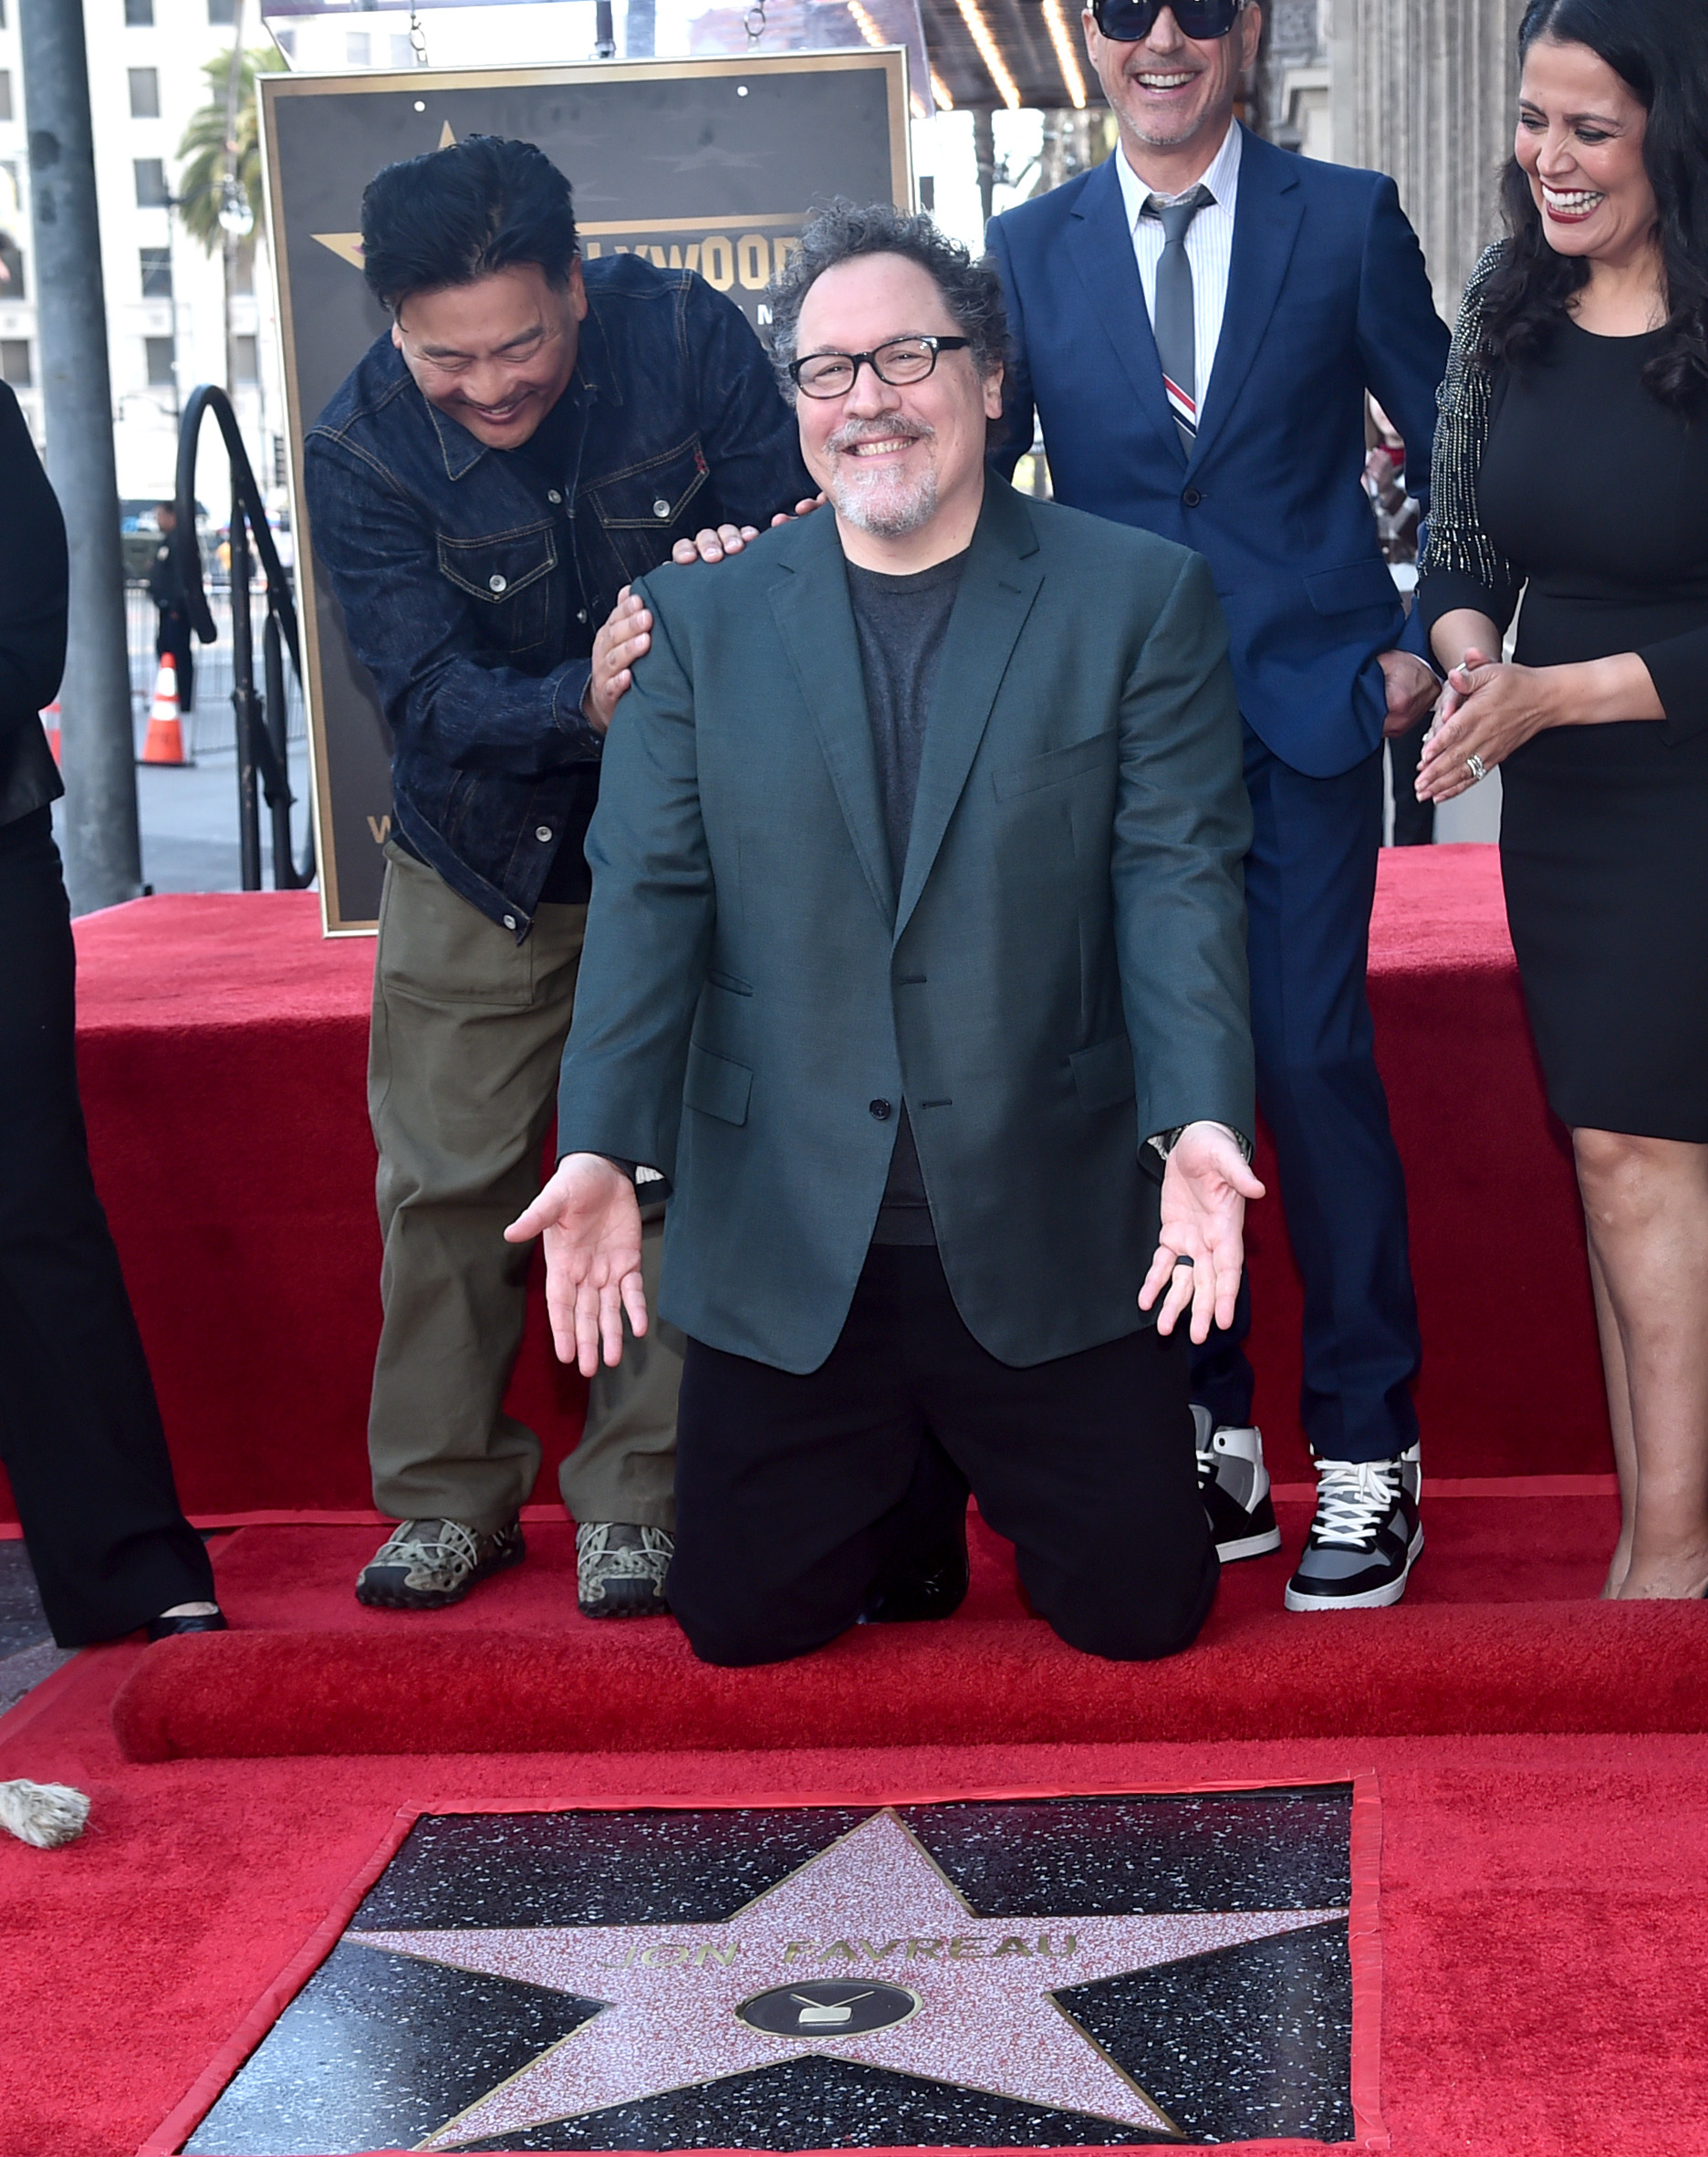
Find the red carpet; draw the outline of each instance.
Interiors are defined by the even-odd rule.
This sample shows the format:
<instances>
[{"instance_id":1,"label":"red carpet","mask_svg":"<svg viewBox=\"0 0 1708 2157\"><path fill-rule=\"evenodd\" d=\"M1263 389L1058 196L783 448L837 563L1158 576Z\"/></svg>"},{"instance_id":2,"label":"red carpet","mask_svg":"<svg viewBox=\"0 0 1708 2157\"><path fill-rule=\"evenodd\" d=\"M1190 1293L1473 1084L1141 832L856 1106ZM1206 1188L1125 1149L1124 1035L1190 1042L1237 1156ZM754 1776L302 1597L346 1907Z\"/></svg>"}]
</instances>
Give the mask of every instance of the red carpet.
<instances>
[{"instance_id":1,"label":"red carpet","mask_svg":"<svg viewBox=\"0 0 1708 2157\"><path fill-rule=\"evenodd\" d=\"M145 2144L308 1941L390 1830L399 1808L554 1808L583 1802L885 1801L1028 1791L1170 1788L1375 1774L1382 1808L1380 2106L1396 2157L1694 2157L1708 2147L1708 1935L1697 1921L1708 1850L1708 1738L1453 1738L1259 1744L644 1755L600 1712L573 1755L125 1763L106 1723L111 1691L142 1654L129 1645L88 1655L0 1725L0 1772L69 1780L90 1791L96 1810L85 1839L54 1854L0 1840L0 2022L5 2033L0 2157L128 2157ZM1323 2157L1322 2145L1268 2142L1229 2157Z\"/></svg>"},{"instance_id":2,"label":"red carpet","mask_svg":"<svg viewBox=\"0 0 1708 2157\"><path fill-rule=\"evenodd\" d=\"M79 921L81 1069L94 1160L151 1357L186 1505L199 1516L276 1508L366 1506L365 1411L378 1319L378 1245L363 1079L372 942L321 939L312 894L153 898ZM1379 1049L1411 1185L1412 1245L1427 1352L1418 1395L1430 1470L1449 1476L1601 1471L1610 1466L1573 1177L1541 1099L1504 922L1494 849L1450 846L1385 852L1372 939L1371 983ZM1297 1425L1298 1292L1276 1200L1255 1209L1251 1232L1260 1415L1280 1480L1306 1473ZM578 1432L582 1388L555 1364L536 1309L511 1402L542 1433L549 1469Z\"/></svg>"},{"instance_id":3,"label":"red carpet","mask_svg":"<svg viewBox=\"0 0 1708 2157\"><path fill-rule=\"evenodd\" d=\"M1435 1500L1427 1517L1441 1551L1425 1554L1414 1598L1399 1609L1347 1620L1285 1616L1279 1597L1307 1510L1288 1506L1288 1551L1227 1569L1217 1609L1194 1649L1158 1665L1115 1665L1076 1654L1020 1609L1005 1546L980 1527L976 1587L962 1614L943 1624L859 1629L801 1662L742 1672L701 1665L669 1621L612 1626L575 1613L573 1539L567 1525L531 1527L531 1560L443 1620L360 1610L349 1590L374 1532L370 1528L263 1528L242 1531L219 1557L220 1597L239 1630L165 1643L143 1654L119 1693L113 1717L130 1758L585 1750L610 1728L644 1751L1212 1740L1531 1733L1708 1731L1708 1609L1699 1604L1603 1605L1593 1600L1616 1526L1611 1499Z\"/></svg>"},{"instance_id":4,"label":"red carpet","mask_svg":"<svg viewBox=\"0 0 1708 2157\"><path fill-rule=\"evenodd\" d=\"M1541 1107L1487 849L1439 848L1385 856L1372 972L1380 1053L1411 1182L1413 1245L1429 1357L1418 1395L1432 1475L1484 1480L1425 1492L1430 1544L1405 1607L1351 1620L1281 1618L1288 1552L1231 1569L1203 1645L1172 1663L1134 1670L1073 1658L1019 1609L1003 1546L981 1531L967 1611L943 1627L873 1629L786 1670L719 1673L693 1664L670 1625L591 1626L573 1613L571 1537L560 1516L530 1523L530 1562L435 1620L360 1611L349 1586L376 1537L371 1525L252 1527L215 1547L221 1593L238 1631L84 1654L0 1722L0 1774L73 1782L95 1801L87 1837L58 1853L0 1840L0 2157L136 2157L158 2132L305 1953L404 1809L739 1802L845 1803L1375 1777L1380 1807L1379 2103L1397 2157L1694 2157L1708 2150L1708 1937L1699 1921L1708 1829L1708 1624L1702 1606L1602 1606L1592 1600L1613 1535L1608 1452L1570 1167ZM378 1310L362 1066L370 944L320 942L310 899L151 900L83 922L84 1079L97 1165L154 1361L188 1503L202 1515L366 1506L363 1412ZM1262 1415L1280 1480L1297 1481L1296 1290L1273 1204L1254 1233ZM555 1369L536 1325L513 1396L558 1450L574 1437L579 1389ZM1321 2144L1265 2142L1245 2157L1323 2157ZM1297 1498L1280 1507L1290 1550L1305 1525Z\"/></svg>"}]
</instances>

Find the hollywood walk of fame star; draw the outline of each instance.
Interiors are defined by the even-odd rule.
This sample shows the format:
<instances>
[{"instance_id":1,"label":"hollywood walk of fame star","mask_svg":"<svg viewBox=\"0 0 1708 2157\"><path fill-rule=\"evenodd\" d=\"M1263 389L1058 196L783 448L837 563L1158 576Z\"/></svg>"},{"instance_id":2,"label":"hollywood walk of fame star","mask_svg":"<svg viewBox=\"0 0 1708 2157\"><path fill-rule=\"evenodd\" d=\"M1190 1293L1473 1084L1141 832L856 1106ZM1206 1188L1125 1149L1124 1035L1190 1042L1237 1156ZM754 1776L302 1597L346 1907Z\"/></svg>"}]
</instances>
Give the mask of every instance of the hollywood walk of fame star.
<instances>
[{"instance_id":1,"label":"hollywood walk of fame star","mask_svg":"<svg viewBox=\"0 0 1708 2157\"><path fill-rule=\"evenodd\" d=\"M444 2150L751 2071L789 2058L821 2055L1168 2135L1179 2132L1163 2111L1108 2056L1053 1997L1057 1991L1342 1918L1344 1909L1126 1916L980 1918L893 1811L880 1811L723 1922L709 1923L349 1933L350 1943L563 1991L603 2003L603 2010L419 2145ZM852 1998L864 1984L908 1997L878 2009L897 2018L850 2034ZM798 1997L797 2027L787 2028L788 2003Z\"/></svg>"}]
</instances>

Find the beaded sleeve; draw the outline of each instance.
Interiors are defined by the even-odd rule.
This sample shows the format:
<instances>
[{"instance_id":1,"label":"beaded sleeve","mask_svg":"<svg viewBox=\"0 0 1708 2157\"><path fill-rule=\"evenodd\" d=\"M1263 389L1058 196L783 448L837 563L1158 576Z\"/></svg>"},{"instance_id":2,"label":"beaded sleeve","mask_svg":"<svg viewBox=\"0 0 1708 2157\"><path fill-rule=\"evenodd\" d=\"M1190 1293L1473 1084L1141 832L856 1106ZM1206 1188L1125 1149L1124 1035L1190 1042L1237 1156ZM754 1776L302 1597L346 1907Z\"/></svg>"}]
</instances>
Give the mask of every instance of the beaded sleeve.
<instances>
[{"instance_id":1,"label":"beaded sleeve","mask_svg":"<svg viewBox=\"0 0 1708 2157\"><path fill-rule=\"evenodd\" d=\"M1478 502L1478 483L1494 397L1495 380L1476 356L1481 339L1484 287L1503 252L1504 242L1486 249L1468 281L1454 332L1448 365L1438 396L1438 421L1432 459L1431 510L1425 548L1420 567L1420 605L1429 626L1454 609L1470 607L1490 614L1504 630L1515 611L1524 577L1496 547L1482 524Z\"/></svg>"}]
</instances>

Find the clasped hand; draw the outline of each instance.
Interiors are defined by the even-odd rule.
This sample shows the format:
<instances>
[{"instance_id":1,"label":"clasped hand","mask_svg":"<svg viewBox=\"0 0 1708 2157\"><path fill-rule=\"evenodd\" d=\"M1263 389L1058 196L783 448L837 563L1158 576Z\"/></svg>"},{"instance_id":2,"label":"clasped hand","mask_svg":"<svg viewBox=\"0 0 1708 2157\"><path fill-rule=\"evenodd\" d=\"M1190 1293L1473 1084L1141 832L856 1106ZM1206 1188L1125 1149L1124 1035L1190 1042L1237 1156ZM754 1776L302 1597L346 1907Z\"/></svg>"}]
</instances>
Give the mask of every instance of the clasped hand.
<instances>
[{"instance_id":1,"label":"clasped hand","mask_svg":"<svg viewBox=\"0 0 1708 2157\"><path fill-rule=\"evenodd\" d=\"M1434 723L1422 745L1415 787L1418 799L1438 803L1453 799L1477 783L1479 775L1468 760L1478 757L1484 775L1553 720L1544 702L1548 672L1500 662L1474 646L1467 649L1460 663L1450 671Z\"/></svg>"},{"instance_id":2,"label":"clasped hand","mask_svg":"<svg viewBox=\"0 0 1708 2157\"><path fill-rule=\"evenodd\" d=\"M614 1367L622 1360L624 1312L637 1338L647 1334L649 1317L640 1271L641 1224L632 1181L601 1154L567 1154L530 1207L504 1231L507 1242L525 1243L543 1235L547 1267L547 1301L556 1351L561 1362L576 1364L584 1377L592 1377L603 1364Z\"/></svg>"},{"instance_id":3,"label":"clasped hand","mask_svg":"<svg viewBox=\"0 0 1708 2157\"><path fill-rule=\"evenodd\" d=\"M1149 1311L1162 1295L1157 1331L1168 1336L1182 1315L1190 1310L1190 1339L1202 1344L1213 1327L1231 1327L1244 1262L1243 1226L1245 1201L1263 1198L1265 1190L1230 1134L1217 1123L1199 1122L1185 1127L1169 1154L1163 1176L1159 1246L1138 1297L1140 1308ZM1192 1261L1189 1267L1178 1264L1182 1257Z\"/></svg>"}]
</instances>

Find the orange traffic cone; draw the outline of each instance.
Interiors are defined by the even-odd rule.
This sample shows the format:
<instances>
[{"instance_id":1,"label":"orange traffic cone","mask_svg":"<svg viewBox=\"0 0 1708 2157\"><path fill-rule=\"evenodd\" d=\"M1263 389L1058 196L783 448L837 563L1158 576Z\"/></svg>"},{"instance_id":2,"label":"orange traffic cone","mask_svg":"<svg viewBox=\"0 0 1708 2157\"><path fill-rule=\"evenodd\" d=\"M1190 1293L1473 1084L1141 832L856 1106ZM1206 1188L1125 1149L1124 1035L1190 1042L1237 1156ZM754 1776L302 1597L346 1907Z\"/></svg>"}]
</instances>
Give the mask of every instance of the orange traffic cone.
<instances>
[{"instance_id":1,"label":"orange traffic cone","mask_svg":"<svg viewBox=\"0 0 1708 2157\"><path fill-rule=\"evenodd\" d=\"M183 766L189 761L185 755L174 662L169 654L161 659L151 708L146 735L140 760L143 765Z\"/></svg>"},{"instance_id":2,"label":"orange traffic cone","mask_svg":"<svg viewBox=\"0 0 1708 2157\"><path fill-rule=\"evenodd\" d=\"M51 752L57 766L61 760L61 719L59 701L56 698L40 714Z\"/></svg>"}]
</instances>

